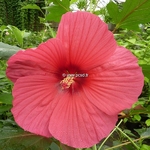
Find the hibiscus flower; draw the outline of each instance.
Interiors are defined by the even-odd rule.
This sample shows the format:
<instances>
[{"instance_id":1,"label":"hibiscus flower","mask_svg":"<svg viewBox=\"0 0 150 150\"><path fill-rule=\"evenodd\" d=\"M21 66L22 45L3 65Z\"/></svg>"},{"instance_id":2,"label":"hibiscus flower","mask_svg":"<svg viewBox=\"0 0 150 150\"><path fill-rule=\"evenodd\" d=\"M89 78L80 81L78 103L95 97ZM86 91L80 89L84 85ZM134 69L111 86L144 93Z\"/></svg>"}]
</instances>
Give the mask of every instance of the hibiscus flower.
<instances>
[{"instance_id":1,"label":"hibiscus flower","mask_svg":"<svg viewBox=\"0 0 150 150\"><path fill-rule=\"evenodd\" d=\"M89 147L97 143L102 139L107 136L114 127L117 121L118 113L124 109L130 108L133 103L136 102L142 90L143 84L143 75L141 69L137 63L137 58L128 50L123 47L117 46L112 33L108 30L107 25L97 16L87 12L69 12L63 15L59 25L56 38L51 39L39 45L37 48L33 49L22 50L11 57L8 61L8 67L6 73L8 78L15 84L12 93L14 98L13 103L12 113L17 124L24 129L33 133L47 137L53 137L57 139L62 143L77 148Z\"/></svg>"}]
</instances>

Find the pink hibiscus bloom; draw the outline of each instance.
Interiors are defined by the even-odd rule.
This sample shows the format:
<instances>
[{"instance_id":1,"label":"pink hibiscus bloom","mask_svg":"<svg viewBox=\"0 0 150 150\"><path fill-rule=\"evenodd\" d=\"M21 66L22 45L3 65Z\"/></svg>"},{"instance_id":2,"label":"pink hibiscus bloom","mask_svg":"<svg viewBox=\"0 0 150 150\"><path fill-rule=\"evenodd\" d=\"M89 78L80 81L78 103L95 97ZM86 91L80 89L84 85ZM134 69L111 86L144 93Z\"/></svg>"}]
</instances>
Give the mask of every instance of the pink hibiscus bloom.
<instances>
[{"instance_id":1,"label":"pink hibiscus bloom","mask_svg":"<svg viewBox=\"0 0 150 150\"><path fill-rule=\"evenodd\" d=\"M138 66L136 57L128 50L122 47L117 46L112 33L108 29L106 24L97 16L87 12L67 12L62 18L58 30L56 38L50 39L46 42L41 44L35 49L28 49L25 51L20 51L9 59L6 73L9 79L10 79L14 82L13 95L14 98L12 111L14 118L18 125L24 129L33 133L47 137L54 137L62 143L66 144L72 147L80 148L89 147L97 143L102 139L107 136L114 127L117 120L117 116L120 111L127 108L130 108L133 103L136 102L142 90L143 84L143 75L140 67Z\"/></svg>"}]
</instances>

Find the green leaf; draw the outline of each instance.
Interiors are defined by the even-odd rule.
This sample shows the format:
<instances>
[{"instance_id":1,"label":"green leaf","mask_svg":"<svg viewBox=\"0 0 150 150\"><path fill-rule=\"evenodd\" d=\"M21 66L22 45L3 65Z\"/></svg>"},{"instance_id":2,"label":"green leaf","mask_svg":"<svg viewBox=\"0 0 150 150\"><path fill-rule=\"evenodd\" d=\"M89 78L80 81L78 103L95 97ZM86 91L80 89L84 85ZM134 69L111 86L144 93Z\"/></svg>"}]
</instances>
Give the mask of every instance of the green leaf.
<instances>
[{"instance_id":1,"label":"green leaf","mask_svg":"<svg viewBox=\"0 0 150 150\"><path fill-rule=\"evenodd\" d=\"M11 111L9 110L13 107L10 105L0 105L0 113L6 112L7 111Z\"/></svg>"},{"instance_id":2,"label":"green leaf","mask_svg":"<svg viewBox=\"0 0 150 150\"><path fill-rule=\"evenodd\" d=\"M141 137L142 138L147 138L147 134L146 136L144 135L146 131L145 132L145 128L140 128L138 129L134 128L134 129Z\"/></svg>"},{"instance_id":3,"label":"green leaf","mask_svg":"<svg viewBox=\"0 0 150 150\"><path fill-rule=\"evenodd\" d=\"M147 126L150 126L150 119L147 119L145 123L146 123Z\"/></svg>"},{"instance_id":4,"label":"green leaf","mask_svg":"<svg viewBox=\"0 0 150 150\"><path fill-rule=\"evenodd\" d=\"M0 31L4 31L7 27L8 26L3 25L0 27Z\"/></svg>"},{"instance_id":5,"label":"green leaf","mask_svg":"<svg viewBox=\"0 0 150 150\"><path fill-rule=\"evenodd\" d=\"M130 136L136 137L135 136L130 130L126 129L122 131L125 131L123 132L129 135Z\"/></svg>"},{"instance_id":6,"label":"green leaf","mask_svg":"<svg viewBox=\"0 0 150 150\"><path fill-rule=\"evenodd\" d=\"M112 18L115 23L119 22L119 18L117 17L119 12L119 10L117 4L113 3L115 2L111 2L107 5L107 9L109 14Z\"/></svg>"},{"instance_id":7,"label":"green leaf","mask_svg":"<svg viewBox=\"0 0 150 150\"><path fill-rule=\"evenodd\" d=\"M30 36L31 34L31 32L26 32L25 30L20 32L22 32L23 39L24 38L26 38Z\"/></svg>"},{"instance_id":8,"label":"green leaf","mask_svg":"<svg viewBox=\"0 0 150 150\"><path fill-rule=\"evenodd\" d=\"M107 9L109 14L113 20L116 24L116 29L120 27L121 28L125 28L135 30L139 30L139 26L137 25L144 23L148 23L150 19L150 0L126 0L126 2L124 3L122 3L122 7L121 9L118 5L111 2L107 5Z\"/></svg>"},{"instance_id":9,"label":"green leaf","mask_svg":"<svg viewBox=\"0 0 150 150\"><path fill-rule=\"evenodd\" d=\"M51 149L54 150L60 150L59 146L55 143L53 141L50 146Z\"/></svg>"},{"instance_id":10,"label":"green leaf","mask_svg":"<svg viewBox=\"0 0 150 150\"><path fill-rule=\"evenodd\" d=\"M147 128L146 131L139 135L141 135L141 139L143 136L144 138L147 137L147 138L150 137L150 128Z\"/></svg>"},{"instance_id":11,"label":"green leaf","mask_svg":"<svg viewBox=\"0 0 150 150\"><path fill-rule=\"evenodd\" d=\"M51 139L40 136L27 132L24 131L20 129L19 130L15 128L11 127L9 128L4 128L0 130L0 149L11 150L47 150L49 146L50 146L52 141Z\"/></svg>"},{"instance_id":12,"label":"green leaf","mask_svg":"<svg viewBox=\"0 0 150 150\"><path fill-rule=\"evenodd\" d=\"M145 109L141 109L137 110L139 109L135 110L133 108L130 112L130 116L137 114L146 114L150 113L150 110Z\"/></svg>"},{"instance_id":13,"label":"green leaf","mask_svg":"<svg viewBox=\"0 0 150 150\"><path fill-rule=\"evenodd\" d=\"M13 46L0 42L0 59L7 59L14 54L19 50L20 50L20 48L15 46Z\"/></svg>"},{"instance_id":14,"label":"green leaf","mask_svg":"<svg viewBox=\"0 0 150 150\"><path fill-rule=\"evenodd\" d=\"M22 7L21 9L35 9L41 11L43 13L40 7L35 4L29 4L27 5Z\"/></svg>"},{"instance_id":15,"label":"green leaf","mask_svg":"<svg viewBox=\"0 0 150 150\"><path fill-rule=\"evenodd\" d=\"M0 75L0 79L5 78L6 77L5 73L6 72L1 70ZM2 69L2 68L1 67L1 69Z\"/></svg>"},{"instance_id":16,"label":"green leaf","mask_svg":"<svg viewBox=\"0 0 150 150\"><path fill-rule=\"evenodd\" d=\"M139 65L143 68L142 69L144 76L146 76L149 80L150 78L150 65L145 64L141 65L141 64Z\"/></svg>"},{"instance_id":17,"label":"green leaf","mask_svg":"<svg viewBox=\"0 0 150 150\"><path fill-rule=\"evenodd\" d=\"M74 3L77 3L77 0L70 0L70 5Z\"/></svg>"},{"instance_id":18,"label":"green leaf","mask_svg":"<svg viewBox=\"0 0 150 150\"><path fill-rule=\"evenodd\" d=\"M150 150L150 146L145 144L144 143L140 149L141 150Z\"/></svg>"},{"instance_id":19,"label":"green leaf","mask_svg":"<svg viewBox=\"0 0 150 150\"><path fill-rule=\"evenodd\" d=\"M12 104L12 98L13 100L12 94L8 93L1 93L0 96L0 102L6 104Z\"/></svg>"},{"instance_id":20,"label":"green leaf","mask_svg":"<svg viewBox=\"0 0 150 150\"><path fill-rule=\"evenodd\" d=\"M11 25L6 26L11 30L15 37L20 46L23 47L23 35L21 31L16 27Z\"/></svg>"},{"instance_id":21,"label":"green leaf","mask_svg":"<svg viewBox=\"0 0 150 150\"><path fill-rule=\"evenodd\" d=\"M54 0L56 1L51 0L52 4L50 4L50 6L46 8L44 8L48 10L48 15L46 15L46 20L48 21L52 21L59 22L61 18L62 15L70 10L69 8L70 4L70 1L69 0L65 0L59 1L61 0Z\"/></svg>"},{"instance_id":22,"label":"green leaf","mask_svg":"<svg viewBox=\"0 0 150 150\"><path fill-rule=\"evenodd\" d=\"M141 120L141 116L139 114L135 114L137 115L134 115L134 119L137 119L135 120L140 121Z\"/></svg>"},{"instance_id":23,"label":"green leaf","mask_svg":"<svg viewBox=\"0 0 150 150\"><path fill-rule=\"evenodd\" d=\"M126 40L132 44L137 44L136 41L136 39L134 38Z\"/></svg>"}]
</instances>

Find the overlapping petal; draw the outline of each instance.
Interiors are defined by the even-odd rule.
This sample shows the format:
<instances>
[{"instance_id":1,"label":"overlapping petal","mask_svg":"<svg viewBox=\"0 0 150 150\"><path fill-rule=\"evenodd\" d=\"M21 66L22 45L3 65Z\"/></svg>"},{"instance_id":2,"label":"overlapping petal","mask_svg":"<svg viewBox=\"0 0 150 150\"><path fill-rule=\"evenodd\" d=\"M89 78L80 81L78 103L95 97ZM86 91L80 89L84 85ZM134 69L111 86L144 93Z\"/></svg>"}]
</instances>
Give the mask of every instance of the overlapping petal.
<instances>
[{"instance_id":1,"label":"overlapping petal","mask_svg":"<svg viewBox=\"0 0 150 150\"><path fill-rule=\"evenodd\" d=\"M43 75L51 73L54 74L58 73L60 71L59 69L66 65L66 52L60 40L56 39L51 39L46 42L39 45L37 48L33 49L27 49L25 52L24 50L20 51L11 57L7 63L8 63L8 67L6 71L7 77L11 79L14 82L20 77L31 75Z\"/></svg>"},{"instance_id":2,"label":"overlapping petal","mask_svg":"<svg viewBox=\"0 0 150 150\"><path fill-rule=\"evenodd\" d=\"M65 47L68 51L67 56L71 65L81 66L79 67L83 69L83 70L87 70L96 67L106 61L114 52L116 47L116 43L113 37L113 35L109 30L108 32L107 24L106 24L100 20L100 18L95 15L92 14L87 12L77 12L73 13L71 12L67 12L62 18L58 28L57 37L61 40Z\"/></svg>"},{"instance_id":3,"label":"overlapping petal","mask_svg":"<svg viewBox=\"0 0 150 150\"><path fill-rule=\"evenodd\" d=\"M14 96L12 112L17 123L20 126L25 130L29 131L36 134L48 137L52 136L61 141L61 142L70 146L78 148L89 147L98 142L103 138L107 136L114 126L117 120L117 115L111 116L104 113L97 107L91 105L88 98L82 90L79 92L73 95L67 90L66 91L62 91L55 76L32 75L32 78L29 76L19 78L16 82L13 91L13 98Z\"/></svg>"},{"instance_id":4,"label":"overlapping petal","mask_svg":"<svg viewBox=\"0 0 150 150\"><path fill-rule=\"evenodd\" d=\"M62 143L71 146L71 147L80 148L90 147L97 143L102 139L107 136L114 127L118 117L117 114L115 115L110 116L101 111L99 107L90 104L89 99L81 89L80 92L76 93L72 95L67 91L63 94L61 98L57 104L52 114L49 124L49 129L51 134Z\"/></svg>"},{"instance_id":5,"label":"overlapping petal","mask_svg":"<svg viewBox=\"0 0 150 150\"><path fill-rule=\"evenodd\" d=\"M14 96L13 104L12 113L17 124L23 128L23 129L42 136L50 137L51 135L48 129L51 115L56 104L55 98L58 94L58 86L57 79L53 76L34 75L32 76L28 76L19 78L16 82L13 91L13 98Z\"/></svg>"},{"instance_id":6,"label":"overlapping petal","mask_svg":"<svg viewBox=\"0 0 150 150\"><path fill-rule=\"evenodd\" d=\"M114 55L103 64L99 67L90 71L89 70L89 75L88 79L87 84L88 85L84 86L84 91L89 99L92 105L98 106L104 112L112 115L118 113L122 110L127 108L131 108L132 104L136 102L142 90L144 78L141 69L138 65L137 62L137 58L128 50L122 47L118 47L115 52Z\"/></svg>"}]
</instances>

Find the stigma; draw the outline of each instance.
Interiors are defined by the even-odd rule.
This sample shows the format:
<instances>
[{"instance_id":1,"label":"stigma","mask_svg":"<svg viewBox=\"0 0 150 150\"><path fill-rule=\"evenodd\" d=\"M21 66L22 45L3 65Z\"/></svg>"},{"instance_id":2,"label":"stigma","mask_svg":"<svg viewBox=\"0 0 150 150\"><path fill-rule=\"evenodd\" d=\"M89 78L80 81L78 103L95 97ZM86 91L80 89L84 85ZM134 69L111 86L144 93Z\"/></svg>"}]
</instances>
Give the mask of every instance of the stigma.
<instances>
[{"instance_id":1,"label":"stigma","mask_svg":"<svg viewBox=\"0 0 150 150\"><path fill-rule=\"evenodd\" d=\"M73 82L74 84L74 79L73 81L74 77L68 76L66 77L60 82L62 89L68 89L72 84Z\"/></svg>"}]
</instances>

